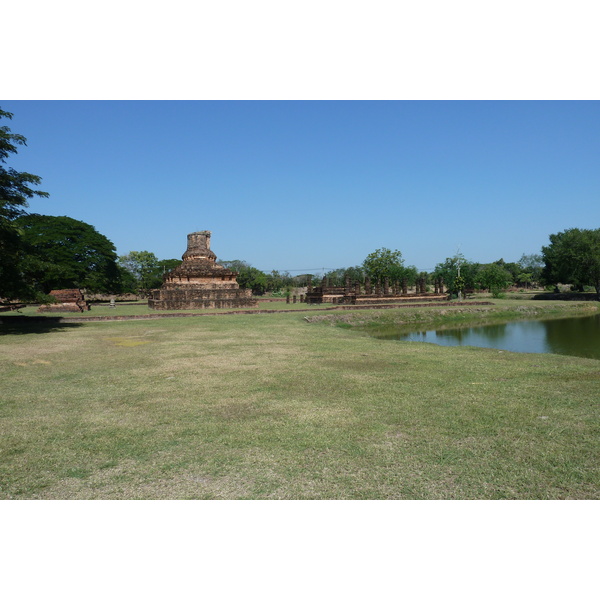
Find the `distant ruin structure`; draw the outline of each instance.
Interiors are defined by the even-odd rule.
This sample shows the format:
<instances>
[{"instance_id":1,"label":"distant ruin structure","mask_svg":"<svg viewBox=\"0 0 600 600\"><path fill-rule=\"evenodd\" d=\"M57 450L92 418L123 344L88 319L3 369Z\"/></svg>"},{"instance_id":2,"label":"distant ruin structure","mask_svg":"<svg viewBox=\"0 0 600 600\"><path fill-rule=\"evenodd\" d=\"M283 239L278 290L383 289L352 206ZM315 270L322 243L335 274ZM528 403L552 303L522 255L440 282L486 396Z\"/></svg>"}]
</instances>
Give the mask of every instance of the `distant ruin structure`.
<instances>
[{"instance_id":1,"label":"distant ruin structure","mask_svg":"<svg viewBox=\"0 0 600 600\"><path fill-rule=\"evenodd\" d=\"M238 274L216 263L216 256L210 248L211 231L199 231L187 235L187 249L182 257L183 263L164 275L162 288L149 292L148 307L157 310L181 310L185 309L258 307L258 302L252 298L252 291L248 289L240 289L236 279Z\"/></svg>"},{"instance_id":2,"label":"distant ruin structure","mask_svg":"<svg viewBox=\"0 0 600 600\"><path fill-rule=\"evenodd\" d=\"M56 303L41 305L36 312L82 312L90 310L89 303L84 299L84 295L80 289L65 289L61 290L53 290L48 294L56 300Z\"/></svg>"},{"instance_id":3,"label":"distant ruin structure","mask_svg":"<svg viewBox=\"0 0 600 600\"><path fill-rule=\"evenodd\" d=\"M319 286L313 286L310 278L304 300L308 304L332 303L337 304L356 304L399 303L407 303L415 300L424 301L438 301L447 299L440 289L441 283L436 289L435 293L427 292L425 274L416 281L414 294L409 294L407 280L395 281L390 281L389 278L384 278L383 282L376 281L374 285L369 277L365 277L364 287L358 282L352 282L348 277L343 287L330 286L325 276Z\"/></svg>"}]
</instances>

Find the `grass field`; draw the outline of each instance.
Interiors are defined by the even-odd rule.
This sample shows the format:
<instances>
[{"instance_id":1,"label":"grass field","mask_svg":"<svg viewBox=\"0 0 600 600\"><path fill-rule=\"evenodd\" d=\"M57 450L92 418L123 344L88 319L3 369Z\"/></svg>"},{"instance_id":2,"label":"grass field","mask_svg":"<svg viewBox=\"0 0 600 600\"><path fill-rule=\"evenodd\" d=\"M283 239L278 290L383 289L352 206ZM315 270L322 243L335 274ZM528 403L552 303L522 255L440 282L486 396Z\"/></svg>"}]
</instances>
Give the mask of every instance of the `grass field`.
<instances>
[{"instance_id":1,"label":"grass field","mask_svg":"<svg viewBox=\"0 0 600 600\"><path fill-rule=\"evenodd\" d=\"M146 315L155 316L172 312L188 314L205 313L220 313L231 312L231 309L195 309L175 311L159 311L149 308L146 300L134 303L116 303L115 308L110 308L107 303L90 304L90 310L83 313L63 312L41 313L37 313L37 306L28 306L18 311L0 314L4 316L16 315L35 316L62 317L83 317L106 316L113 317L127 315ZM284 301L259 301L257 308L244 308L239 310L293 310L311 308L317 308L319 307L298 303L292 303L288 304Z\"/></svg>"},{"instance_id":2,"label":"grass field","mask_svg":"<svg viewBox=\"0 0 600 600\"><path fill-rule=\"evenodd\" d=\"M376 340L341 320L306 322L308 312L175 318L146 321L34 324L7 324L0 328L0 498L93 499L600 499L598 392L600 385L600 361L553 355L522 354L475 348L449 348L425 344ZM351 312L356 322L382 319L401 321L490 319L490 313L403 309ZM596 302L582 308L569 303L528 303L526 308L513 301L496 302L496 317L558 316L568 310L598 310Z\"/></svg>"}]
</instances>

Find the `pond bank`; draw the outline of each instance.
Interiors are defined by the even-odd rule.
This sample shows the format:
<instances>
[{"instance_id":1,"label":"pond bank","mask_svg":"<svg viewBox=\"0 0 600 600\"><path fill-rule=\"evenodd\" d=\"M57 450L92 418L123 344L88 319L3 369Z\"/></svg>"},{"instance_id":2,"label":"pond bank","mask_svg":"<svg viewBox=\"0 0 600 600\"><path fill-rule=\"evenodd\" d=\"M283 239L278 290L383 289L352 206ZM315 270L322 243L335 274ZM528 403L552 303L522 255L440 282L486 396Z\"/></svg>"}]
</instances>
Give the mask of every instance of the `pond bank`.
<instances>
[{"instance_id":1,"label":"pond bank","mask_svg":"<svg viewBox=\"0 0 600 600\"><path fill-rule=\"evenodd\" d=\"M489 324L522 320L560 318L596 314L600 309L600 303L580 302L561 302L551 303L544 301L539 303L531 301L517 304L513 301L500 300L484 304L482 303L449 303L445 307L431 306L424 308L414 306L395 311L372 311L366 313L314 315L304 319L309 322L321 322L346 328L367 329L394 326L408 331L422 326L441 327L456 327Z\"/></svg>"}]
</instances>

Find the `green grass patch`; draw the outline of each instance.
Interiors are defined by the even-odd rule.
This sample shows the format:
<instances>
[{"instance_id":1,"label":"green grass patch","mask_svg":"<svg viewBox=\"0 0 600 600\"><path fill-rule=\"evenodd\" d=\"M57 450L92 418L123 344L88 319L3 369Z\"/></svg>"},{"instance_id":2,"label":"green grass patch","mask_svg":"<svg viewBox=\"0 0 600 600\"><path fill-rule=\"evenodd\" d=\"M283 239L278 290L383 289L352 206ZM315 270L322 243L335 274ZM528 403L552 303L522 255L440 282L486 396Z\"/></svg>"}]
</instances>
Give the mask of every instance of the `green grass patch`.
<instances>
[{"instance_id":1,"label":"green grass patch","mask_svg":"<svg viewBox=\"0 0 600 600\"><path fill-rule=\"evenodd\" d=\"M10 318L14 316L30 316L63 317L70 318L141 316L147 315L154 316L164 314L199 314L228 313L236 310L251 311L265 311L316 310L322 310L333 305L309 305L299 302L295 303L282 301L264 301L258 300L258 307L242 308L238 309L224 308L219 309L211 308L204 309L200 308L172 311L163 311L150 309L145 301L134 303L116 304L115 308L110 308L108 304L92 304L90 310L82 313L78 312L38 312L38 307L31 305L14 311L0 313L0 318Z\"/></svg>"},{"instance_id":2,"label":"green grass patch","mask_svg":"<svg viewBox=\"0 0 600 600\"><path fill-rule=\"evenodd\" d=\"M359 333L353 323L342 323L347 329L305 321L306 312L277 314L192 317L151 321L95 322L37 330L28 324L0 327L0 422L0 498L89 499L598 499L600 495L598 401L600 361L553 355L516 354L476 348L449 348L426 344L380 341ZM435 309L398 309L379 311L385 319L404 319L408 313L432 315ZM334 313L371 318L376 311ZM506 310L501 300L495 308Z\"/></svg>"}]
</instances>

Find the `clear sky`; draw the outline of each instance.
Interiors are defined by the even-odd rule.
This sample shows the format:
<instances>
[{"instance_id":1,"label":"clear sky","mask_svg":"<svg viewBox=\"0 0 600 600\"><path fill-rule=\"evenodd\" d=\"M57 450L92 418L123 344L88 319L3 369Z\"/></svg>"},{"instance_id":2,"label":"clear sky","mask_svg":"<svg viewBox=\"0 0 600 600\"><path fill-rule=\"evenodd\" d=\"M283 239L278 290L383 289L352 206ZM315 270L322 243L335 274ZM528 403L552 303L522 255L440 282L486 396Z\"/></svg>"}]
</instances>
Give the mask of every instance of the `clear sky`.
<instances>
[{"instance_id":1,"label":"clear sky","mask_svg":"<svg viewBox=\"0 0 600 600\"><path fill-rule=\"evenodd\" d=\"M186 248L186 233L207 229L213 231L212 247L220 260L242 259L262 270L312 271L357 265L371 252L382 247L401 250L405 263L427 271L459 249L467 259L479 262L518 260L522 254L538 253L550 234L572 227L600 228L600 103L593 101L5 101L0 106L14 115L10 129L26 136L28 143L8 165L41 176L50 198L32 200L29 211L52 215L66 215L90 224L114 243L120 256L132 250L152 250L160 259L179 258Z\"/></svg>"}]
</instances>

